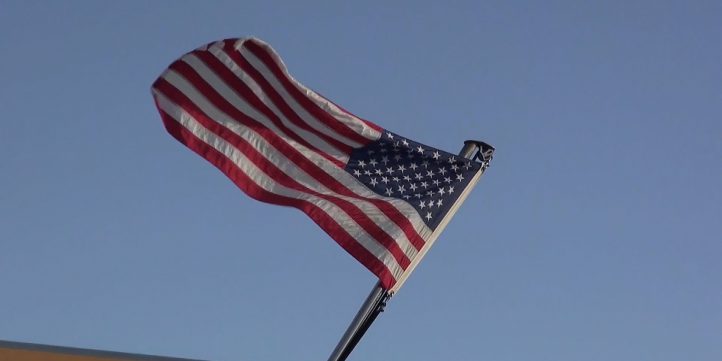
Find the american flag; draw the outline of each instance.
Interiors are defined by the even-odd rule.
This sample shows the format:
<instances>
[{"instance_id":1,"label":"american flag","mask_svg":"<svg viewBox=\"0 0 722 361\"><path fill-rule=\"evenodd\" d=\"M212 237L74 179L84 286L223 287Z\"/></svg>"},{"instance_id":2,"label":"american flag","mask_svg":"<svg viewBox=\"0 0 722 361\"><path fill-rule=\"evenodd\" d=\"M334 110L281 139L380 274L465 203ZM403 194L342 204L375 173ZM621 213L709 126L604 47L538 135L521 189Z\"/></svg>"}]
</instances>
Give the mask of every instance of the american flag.
<instances>
[{"instance_id":1,"label":"american flag","mask_svg":"<svg viewBox=\"0 0 722 361\"><path fill-rule=\"evenodd\" d=\"M294 79L278 55L267 43L255 38L239 38L213 42L184 55L170 65L152 85L152 94L166 129L175 138L218 168L248 195L263 202L294 207L304 212L350 254L376 275L385 289L397 289L423 256L487 165L493 148L486 149L480 162L469 160L419 143L386 130L345 110Z\"/></svg>"}]
</instances>

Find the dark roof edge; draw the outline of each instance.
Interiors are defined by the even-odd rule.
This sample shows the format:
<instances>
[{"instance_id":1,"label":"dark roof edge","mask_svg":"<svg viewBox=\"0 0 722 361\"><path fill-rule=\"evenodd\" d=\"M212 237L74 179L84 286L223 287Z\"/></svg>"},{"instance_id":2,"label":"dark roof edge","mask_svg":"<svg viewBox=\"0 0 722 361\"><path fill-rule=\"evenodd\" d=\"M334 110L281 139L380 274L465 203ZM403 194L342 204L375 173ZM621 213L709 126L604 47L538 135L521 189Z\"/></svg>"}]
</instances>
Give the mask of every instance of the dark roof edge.
<instances>
[{"instance_id":1,"label":"dark roof edge","mask_svg":"<svg viewBox=\"0 0 722 361\"><path fill-rule=\"evenodd\" d=\"M89 356L106 357L123 358L131 360L146 361L203 361L203 360L169 357L155 356L120 352L78 348L70 347L45 345L41 344L18 342L6 341L0 340L0 348L47 352L69 355Z\"/></svg>"}]
</instances>

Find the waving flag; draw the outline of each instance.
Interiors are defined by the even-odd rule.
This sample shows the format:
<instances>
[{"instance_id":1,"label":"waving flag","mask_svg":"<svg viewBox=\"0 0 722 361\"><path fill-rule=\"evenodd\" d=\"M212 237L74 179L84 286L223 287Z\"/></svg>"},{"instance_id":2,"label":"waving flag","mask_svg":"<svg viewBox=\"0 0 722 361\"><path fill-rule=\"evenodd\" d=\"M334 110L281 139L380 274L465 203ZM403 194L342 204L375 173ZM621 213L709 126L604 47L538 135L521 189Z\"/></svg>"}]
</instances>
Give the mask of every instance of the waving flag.
<instances>
[{"instance_id":1,"label":"waving flag","mask_svg":"<svg viewBox=\"0 0 722 361\"><path fill-rule=\"evenodd\" d=\"M376 275L386 289L398 288L425 253L478 179L491 156L492 148L484 149L482 162L472 161L413 141L354 115L301 84L292 77L276 52L267 44L255 38L220 40L194 50L172 63L153 84L152 93L166 129L172 136L217 167L248 195L263 202L294 207L304 212L350 254Z\"/></svg>"}]
</instances>

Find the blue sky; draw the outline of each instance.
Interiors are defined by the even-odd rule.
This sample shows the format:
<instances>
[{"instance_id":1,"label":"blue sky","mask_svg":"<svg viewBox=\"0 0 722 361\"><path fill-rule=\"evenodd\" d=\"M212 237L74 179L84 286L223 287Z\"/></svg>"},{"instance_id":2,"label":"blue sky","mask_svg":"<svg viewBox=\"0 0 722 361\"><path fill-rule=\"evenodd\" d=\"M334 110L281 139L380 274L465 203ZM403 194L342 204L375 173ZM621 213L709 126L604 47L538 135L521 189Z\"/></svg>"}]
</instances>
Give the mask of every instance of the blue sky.
<instances>
[{"instance_id":1,"label":"blue sky","mask_svg":"<svg viewBox=\"0 0 722 361\"><path fill-rule=\"evenodd\" d=\"M383 2L275 2L267 1L45 2L0 0L0 286L0 339L215 360L325 360L375 280L298 210L257 203L244 195L216 169L165 134L148 89L163 68L187 50L220 38L255 35L275 46L296 78L357 114L409 138L456 153L466 138L484 139L498 148L492 166L424 261L374 325L349 360L636 360L722 360L722 70L722 5L719 1Z\"/></svg>"}]
</instances>

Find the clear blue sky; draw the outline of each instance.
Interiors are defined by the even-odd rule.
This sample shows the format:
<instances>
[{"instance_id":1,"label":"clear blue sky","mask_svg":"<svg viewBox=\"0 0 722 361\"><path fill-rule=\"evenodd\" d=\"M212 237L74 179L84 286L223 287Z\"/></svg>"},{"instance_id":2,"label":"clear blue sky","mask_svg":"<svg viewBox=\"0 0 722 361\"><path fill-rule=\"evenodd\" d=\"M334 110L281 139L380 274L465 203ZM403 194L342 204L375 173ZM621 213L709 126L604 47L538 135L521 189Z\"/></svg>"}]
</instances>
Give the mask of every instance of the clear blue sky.
<instances>
[{"instance_id":1,"label":"clear blue sky","mask_svg":"<svg viewBox=\"0 0 722 361\"><path fill-rule=\"evenodd\" d=\"M263 204L246 197L216 169L165 134L148 89L161 70L182 53L213 40L254 34L273 45L297 78L353 112L412 139L455 152L468 137L486 140L498 148L494 163L431 252L362 341L350 360L717 361L722 359L722 33L722 1L604 1L383 3L235 1L0 1L0 339L216 360L325 360L376 280L299 211Z\"/></svg>"}]
</instances>

